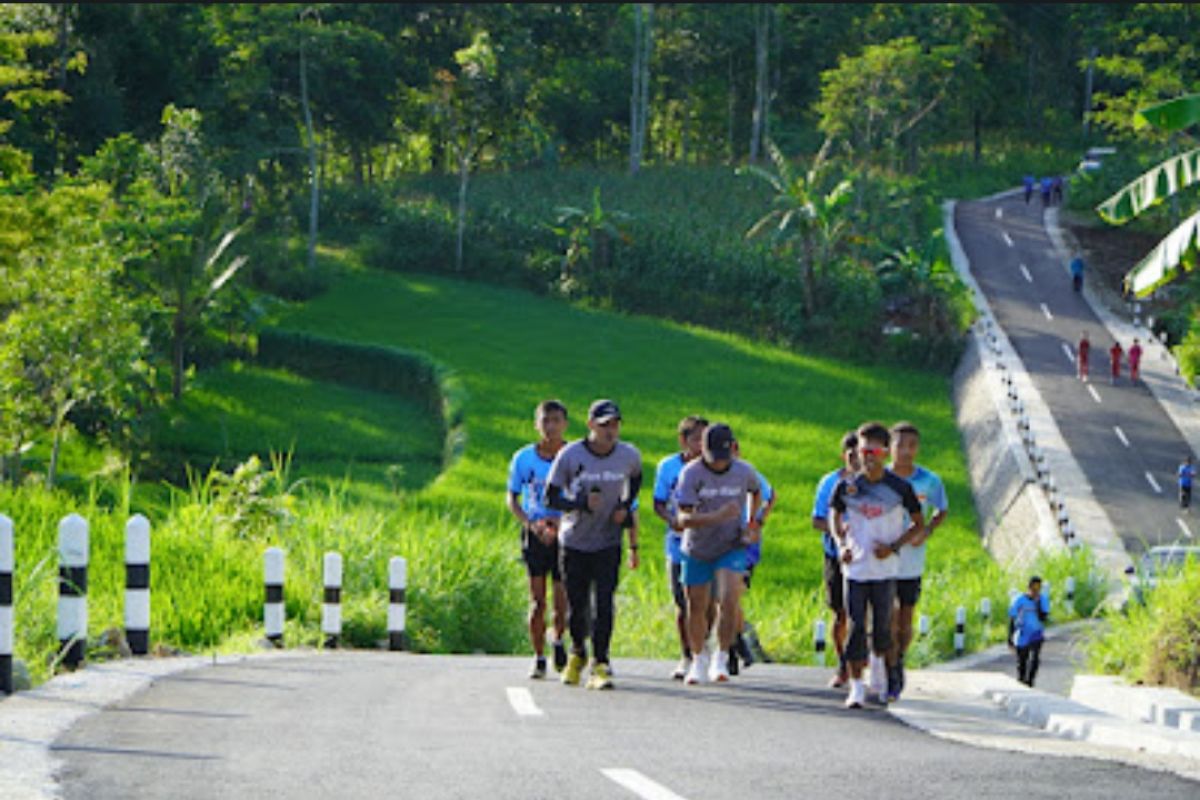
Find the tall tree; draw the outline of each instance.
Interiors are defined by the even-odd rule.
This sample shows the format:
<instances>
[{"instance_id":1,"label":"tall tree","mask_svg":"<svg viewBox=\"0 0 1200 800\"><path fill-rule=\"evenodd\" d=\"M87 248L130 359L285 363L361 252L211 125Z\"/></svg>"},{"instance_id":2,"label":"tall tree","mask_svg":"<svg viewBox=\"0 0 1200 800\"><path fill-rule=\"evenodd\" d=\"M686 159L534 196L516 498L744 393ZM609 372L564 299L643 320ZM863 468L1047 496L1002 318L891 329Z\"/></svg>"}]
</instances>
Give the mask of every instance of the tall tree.
<instances>
[{"instance_id":1,"label":"tall tree","mask_svg":"<svg viewBox=\"0 0 1200 800\"><path fill-rule=\"evenodd\" d=\"M631 125L629 166L631 174L636 174L640 169L645 153L649 107L649 87L650 63L653 52L654 30L653 24L654 4L634 4L634 53L632 61L632 85L630 111Z\"/></svg>"}]
</instances>

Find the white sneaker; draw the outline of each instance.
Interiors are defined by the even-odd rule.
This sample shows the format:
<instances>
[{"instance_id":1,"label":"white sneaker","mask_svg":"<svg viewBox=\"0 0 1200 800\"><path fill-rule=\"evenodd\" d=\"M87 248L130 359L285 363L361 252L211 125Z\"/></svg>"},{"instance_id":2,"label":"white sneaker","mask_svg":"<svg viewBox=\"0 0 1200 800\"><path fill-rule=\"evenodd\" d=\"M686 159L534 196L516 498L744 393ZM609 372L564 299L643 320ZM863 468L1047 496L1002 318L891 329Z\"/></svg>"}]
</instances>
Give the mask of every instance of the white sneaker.
<instances>
[{"instance_id":1,"label":"white sneaker","mask_svg":"<svg viewBox=\"0 0 1200 800\"><path fill-rule=\"evenodd\" d=\"M677 680L683 680L688 673L692 664L692 659L687 657L681 657L681 658L671 675L672 679Z\"/></svg>"},{"instance_id":2,"label":"white sneaker","mask_svg":"<svg viewBox=\"0 0 1200 800\"><path fill-rule=\"evenodd\" d=\"M883 658L871 653L870 660L870 670L869 683L867 690L871 693L881 698L885 695L887 687L887 674L886 665Z\"/></svg>"},{"instance_id":3,"label":"white sneaker","mask_svg":"<svg viewBox=\"0 0 1200 800\"><path fill-rule=\"evenodd\" d=\"M851 679L849 692L845 702L845 706L850 709L857 708L862 708L866 698L866 690L862 680Z\"/></svg>"},{"instance_id":4,"label":"white sneaker","mask_svg":"<svg viewBox=\"0 0 1200 800\"><path fill-rule=\"evenodd\" d=\"M728 682L730 678L728 667L728 660L729 656L728 651L722 650L717 651L713 660L709 676L711 681L716 682Z\"/></svg>"},{"instance_id":5,"label":"white sneaker","mask_svg":"<svg viewBox=\"0 0 1200 800\"><path fill-rule=\"evenodd\" d=\"M695 656L684 679L684 683L688 685L695 685L700 684L706 681L709 668L709 656L706 652Z\"/></svg>"}]
</instances>

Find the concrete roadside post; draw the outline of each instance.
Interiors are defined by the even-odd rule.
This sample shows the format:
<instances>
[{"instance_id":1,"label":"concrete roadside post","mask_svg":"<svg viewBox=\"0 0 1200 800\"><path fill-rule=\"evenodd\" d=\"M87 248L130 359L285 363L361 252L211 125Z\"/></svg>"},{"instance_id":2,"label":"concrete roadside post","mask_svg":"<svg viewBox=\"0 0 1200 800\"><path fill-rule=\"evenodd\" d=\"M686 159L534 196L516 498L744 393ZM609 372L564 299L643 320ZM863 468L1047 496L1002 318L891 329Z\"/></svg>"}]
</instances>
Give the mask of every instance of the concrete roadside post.
<instances>
[{"instance_id":1,"label":"concrete roadside post","mask_svg":"<svg viewBox=\"0 0 1200 800\"><path fill-rule=\"evenodd\" d=\"M956 656L962 656L965 650L965 626L967 613L965 607L959 606L956 610L956 617L954 639L954 650Z\"/></svg>"},{"instance_id":2,"label":"concrete roadside post","mask_svg":"<svg viewBox=\"0 0 1200 800\"><path fill-rule=\"evenodd\" d=\"M88 631L87 582L89 551L89 530L87 521L78 514L70 514L62 519L59 526L58 552L59 558L59 595L57 611L57 637L60 644L59 655L62 665L75 669L85 660Z\"/></svg>"},{"instance_id":3,"label":"concrete roadside post","mask_svg":"<svg viewBox=\"0 0 1200 800\"><path fill-rule=\"evenodd\" d=\"M825 661L826 641L826 623L824 619L820 619L815 622L814 639L814 663L819 666L823 666Z\"/></svg>"},{"instance_id":4,"label":"concrete roadside post","mask_svg":"<svg viewBox=\"0 0 1200 800\"><path fill-rule=\"evenodd\" d=\"M126 584L124 616L126 638L133 655L145 655L149 653L150 611L150 524L145 516L138 514L129 519L126 526L125 547Z\"/></svg>"},{"instance_id":5,"label":"concrete roadside post","mask_svg":"<svg viewBox=\"0 0 1200 800\"><path fill-rule=\"evenodd\" d=\"M343 576L343 563L342 556L335 552L329 552L324 554L323 565L323 579L324 593L322 611L322 632L324 636L324 647L335 648L339 647L342 630L341 595Z\"/></svg>"},{"instance_id":6,"label":"concrete roadside post","mask_svg":"<svg viewBox=\"0 0 1200 800\"><path fill-rule=\"evenodd\" d=\"M406 613L406 591L407 575L406 562L404 558L397 556L389 560L389 580L388 635L389 650L394 651L404 650L406 646L405 635Z\"/></svg>"},{"instance_id":7,"label":"concrete roadside post","mask_svg":"<svg viewBox=\"0 0 1200 800\"><path fill-rule=\"evenodd\" d=\"M13 671L13 651L14 645L13 622L13 580L14 564L13 527L12 520L4 515L0 514L0 695L8 695L14 692Z\"/></svg>"},{"instance_id":8,"label":"concrete roadside post","mask_svg":"<svg viewBox=\"0 0 1200 800\"><path fill-rule=\"evenodd\" d=\"M283 551L277 547L269 547L264 554L264 579L265 587L264 624L266 640L279 649L284 645L283 636L285 615L284 604L284 583L285 559Z\"/></svg>"}]
</instances>

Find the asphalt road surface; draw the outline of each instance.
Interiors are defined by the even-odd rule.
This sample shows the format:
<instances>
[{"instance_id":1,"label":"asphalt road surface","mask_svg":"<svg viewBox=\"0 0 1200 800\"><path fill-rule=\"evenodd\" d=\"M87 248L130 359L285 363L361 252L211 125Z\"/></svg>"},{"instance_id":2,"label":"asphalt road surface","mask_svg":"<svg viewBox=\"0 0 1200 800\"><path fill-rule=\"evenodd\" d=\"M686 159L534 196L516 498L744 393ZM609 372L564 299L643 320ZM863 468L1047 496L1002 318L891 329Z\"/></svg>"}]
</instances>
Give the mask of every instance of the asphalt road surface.
<instances>
[{"instance_id":1,"label":"asphalt road surface","mask_svg":"<svg viewBox=\"0 0 1200 800\"><path fill-rule=\"evenodd\" d=\"M1119 383L1110 385L1109 349L1113 341L1081 295L1072 290L1070 278L1044 227L1042 203L1035 197L1027 206L1020 194L989 201L958 203L956 210L956 227L974 276L1048 407L1065 440L1131 557L1151 546L1189 539L1200 530L1200 516L1178 508L1175 474L1179 463L1191 448L1145 385L1131 386L1126 359ZM1086 384L1076 376L1075 348L1084 330L1091 340L1090 379ZM1120 342L1126 351L1133 342Z\"/></svg>"},{"instance_id":2,"label":"asphalt road surface","mask_svg":"<svg viewBox=\"0 0 1200 800\"><path fill-rule=\"evenodd\" d=\"M591 798L644 798L652 800L719 798L951 798L1196 797L1196 784L1168 774L1102 761L1021 754L958 744L916 732L878 708L851 712L842 707L843 694L823 687L829 671L758 664L727 686L686 687L669 679L666 662L616 661L615 691L595 692L525 678L526 659L491 657L431 657L369 653L343 653L206 667L164 678L126 701L84 718L56 742L53 754L65 762L60 784L66 798L238 797Z\"/></svg>"}]
</instances>

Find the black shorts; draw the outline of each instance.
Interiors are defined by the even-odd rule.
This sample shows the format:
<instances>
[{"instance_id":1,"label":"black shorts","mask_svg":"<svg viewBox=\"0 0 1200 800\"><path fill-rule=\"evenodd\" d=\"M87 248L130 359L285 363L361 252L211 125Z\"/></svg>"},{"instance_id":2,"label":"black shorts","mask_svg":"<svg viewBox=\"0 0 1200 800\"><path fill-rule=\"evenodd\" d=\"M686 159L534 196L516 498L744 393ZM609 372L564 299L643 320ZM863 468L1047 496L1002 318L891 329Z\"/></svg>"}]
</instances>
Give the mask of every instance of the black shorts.
<instances>
[{"instance_id":1,"label":"black shorts","mask_svg":"<svg viewBox=\"0 0 1200 800\"><path fill-rule=\"evenodd\" d=\"M680 613L686 614L687 606L687 598L681 580L682 563L673 561L669 563L669 577L670 587L675 604Z\"/></svg>"},{"instance_id":2,"label":"black shorts","mask_svg":"<svg viewBox=\"0 0 1200 800\"><path fill-rule=\"evenodd\" d=\"M828 608L836 612L845 611L844 582L841 561L825 554L824 571L825 598Z\"/></svg>"},{"instance_id":3,"label":"black shorts","mask_svg":"<svg viewBox=\"0 0 1200 800\"><path fill-rule=\"evenodd\" d=\"M896 579L896 595L901 606L910 607L915 607L919 600L922 589L922 581L921 577L908 579L904 578Z\"/></svg>"},{"instance_id":4,"label":"black shorts","mask_svg":"<svg viewBox=\"0 0 1200 800\"><path fill-rule=\"evenodd\" d=\"M556 539L552 545L546 545L529 527L522 527L522 556L527 568L527 572L530 577L542 577L549 574L556 583L560 580L559 555L559 547Z\"/></svg>"}]
</instances>

